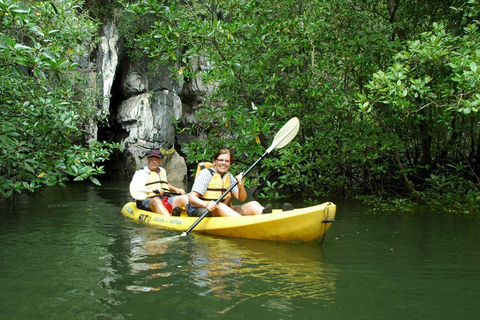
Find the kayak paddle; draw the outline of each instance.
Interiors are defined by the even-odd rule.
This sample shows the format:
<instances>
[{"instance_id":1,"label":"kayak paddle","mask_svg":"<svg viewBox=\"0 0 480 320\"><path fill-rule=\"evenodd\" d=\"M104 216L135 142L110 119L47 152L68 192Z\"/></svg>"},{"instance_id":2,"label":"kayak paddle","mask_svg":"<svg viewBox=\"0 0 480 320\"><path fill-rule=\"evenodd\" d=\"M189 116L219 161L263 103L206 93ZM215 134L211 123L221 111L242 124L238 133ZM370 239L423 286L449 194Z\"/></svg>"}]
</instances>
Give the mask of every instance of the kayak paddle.
<instances>
[{"instance_id":1,"label":"kayak paddle","mask_svg":"<svg viewBox=\"0 0 480 320\"><path fill-rule=\"evenodd\" d=\"M299 120L297 117L293 117L285 124L275 136L273 141L271 145L261 157L256 161L244 172L243 177L244 177L267 155L275 148L279 149L282 148L290 142L297 134L299 130ZM203 219L209 212L207 208L204 213L184 232L183 231L182 236L187 236ZM222 201L225 196L239 183L236 179L235 181L225 193L223 193L221 197L214 202L217 204Z\"/></svg>"},{"instance_id":2,"label":"kayak paddle","mask_svg":"<svg viewBox=\"0 0 480 320\"><path fill-rule=\"evenodd\" d=\"M130 193L132 197L136 200L143 200L147 198L147 194L153 192L153 190L149 189L136 189L130 188ZM170 192L164 191L163 195L166 196L176 196L181 195L183 194L172 192Z\"/></svg>"}]
</instances>

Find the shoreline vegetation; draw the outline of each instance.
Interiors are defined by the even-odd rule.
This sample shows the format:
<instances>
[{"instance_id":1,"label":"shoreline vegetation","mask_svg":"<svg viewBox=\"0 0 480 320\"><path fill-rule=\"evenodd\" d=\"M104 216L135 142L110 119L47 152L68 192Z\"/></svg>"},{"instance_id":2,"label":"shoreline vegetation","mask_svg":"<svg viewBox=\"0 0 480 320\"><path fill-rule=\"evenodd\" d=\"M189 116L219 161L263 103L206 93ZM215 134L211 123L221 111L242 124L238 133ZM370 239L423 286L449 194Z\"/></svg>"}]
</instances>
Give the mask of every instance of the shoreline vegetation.
<instances>
[{"instance_id":1,"label":"shoreline vegetation","mask_svg":"<svg viewBox=\"0 0 480 320\"><path fill-rule=\"evenodd\" d=\"M301 123L298 137L274 156L266 158L247 181L249 187L260 186L255 195L264 198L300 194L306 199L327 196L358 199L380 210L426 206L442 212L480 213L480 8L478 0L451 1L447 4L438 1L390 0L381 3L371 0L353 2L342 0L314 1L192 1L81 1L73 5L63 0L40 2L0 0L1 31L0 46L0 101L3 113L0 122L0 192L5 200L19 193L72 180L89 180L100 184L97 175L104 173L111 153L121 147L118 143L99 141L85 142L85 128L91 120L109 121L97 118L96 88L89 86L88 77L74 62L87 54L86 47L94 47L99 24L110 19L117 21L130 54L145 53L155 63L172 66L171 75L185 82L199 79L215 87L213 94L200 103L195 123L182 119L174 124L178 134L187 134L193 138L177 147L192 167L220 147L229 146L239 160L234 170L241 173L259 157L283 122L297 116ZM209 61L211 68L199 70L194 67L199 57Z\"/></svg>"}]
</instances>

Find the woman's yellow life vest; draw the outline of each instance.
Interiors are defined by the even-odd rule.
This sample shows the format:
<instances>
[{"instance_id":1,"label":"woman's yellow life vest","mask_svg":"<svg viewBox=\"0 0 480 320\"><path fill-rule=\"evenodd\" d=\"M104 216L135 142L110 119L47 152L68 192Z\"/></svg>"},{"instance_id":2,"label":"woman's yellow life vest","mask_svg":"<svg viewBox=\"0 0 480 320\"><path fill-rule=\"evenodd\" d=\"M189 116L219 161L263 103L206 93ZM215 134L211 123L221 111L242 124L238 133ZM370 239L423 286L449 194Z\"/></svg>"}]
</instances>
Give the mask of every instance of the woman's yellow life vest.
<instances>
[{"instance_id":1,"label":"woman's yellow life vest","mask_svg":"<svg viewBox=\"0 0 480 320\"><path fill-rule=\"evenodd\" d=\"M195 181L198 175L201 170L210 168L214 167L214 164L211 162L201 162L199 163L198 163L196 172L194 180Z\"/></svg>"},{"instance_id":2,"label":"woman's yellow life vest","mask_svg":"<svg viewBox=\"0 0 480 320\"><path fill-rule=\"evenodd\" d=\"M169 185L167 181L166 175L166 171L160 168L158 173L154 171L150 171L149 178L146 184L150 189L155 190L159 190L163 189L164 192L170 192ZM147 194L147 198L158 196L156 193L152 192Z\"/></svg>"},{"instance_id":3,"label":"woman's yellow life vest","mask_svg":"<svg viewBox=\"0 0 480 320\"><path fill-rule=\"evenodd\" d=\"M230 187L230 177L229 172L225 173L225 179L221 179L223 178L212 168L207 169L213 175L208 185L207 190L204 195L199 198L206 200L210 200L215 201L221 197ZM222 201L230 205L231 201L231 195L230 193L224 197Z\"/></svg>"}]
</instances>

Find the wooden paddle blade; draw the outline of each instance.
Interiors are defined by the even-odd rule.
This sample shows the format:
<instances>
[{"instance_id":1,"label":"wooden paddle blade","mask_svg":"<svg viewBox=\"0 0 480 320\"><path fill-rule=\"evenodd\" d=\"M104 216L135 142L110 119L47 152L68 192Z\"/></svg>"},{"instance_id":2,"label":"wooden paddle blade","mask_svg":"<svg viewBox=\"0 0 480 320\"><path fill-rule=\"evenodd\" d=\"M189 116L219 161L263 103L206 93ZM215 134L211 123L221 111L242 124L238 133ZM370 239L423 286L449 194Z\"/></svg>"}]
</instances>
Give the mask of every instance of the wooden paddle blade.
<instances>
[{"instance_id":1,"label":"wooden paddle blade","mask_svg":"<svg viewBox=\"0 0 480 320\"><path fill-rule=\"evenodd\" d=\"M298 132L300 127L300 123L298 118L297 117L293 117L284 125L276 135L272 144L268 150L267 149L267 153L268 153L275 148L280 149L278 148L282 148L286 145L292 140L294 139Z\"/></svg>"}]
</instances>

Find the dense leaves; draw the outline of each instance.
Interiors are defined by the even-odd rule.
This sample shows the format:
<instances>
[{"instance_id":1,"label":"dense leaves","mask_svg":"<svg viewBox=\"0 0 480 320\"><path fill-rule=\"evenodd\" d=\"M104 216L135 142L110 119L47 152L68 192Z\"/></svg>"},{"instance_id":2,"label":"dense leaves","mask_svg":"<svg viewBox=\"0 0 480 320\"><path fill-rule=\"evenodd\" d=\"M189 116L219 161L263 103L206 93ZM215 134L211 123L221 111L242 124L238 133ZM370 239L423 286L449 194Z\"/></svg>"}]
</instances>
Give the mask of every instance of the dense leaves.
<instances>
[{"instance_id":1,"label":"dense leaves","mask_svg":"<svg viewBox=\"0 0 480 320\"><path fill-rule=\"evenodd\" d=\"M426 203L439 202L446 207L454 197L461 197L455 201L462 204L469 210L478 210L480 200L479 196L480 142L479 114L480 96L480 75L476 68L480 63L480 35L477 24L471 24L465 27L465 32L460 36L454 36L446 31L443 24L433 23L433 30L422 34L419 40L409 42L408 48L397 54L391 67L386 71L377 72L368 86L368 95L363 97L361 107L371 124L380 128L377 133L381 140L393 144L376 158L381 161L390 155L396 161L405 186Z\"/></svg>"},{"instance_id":2,"label":"dense leaves","mask_svg":"<svg viewBox=\"0 0 480 320\"><path fill-rule=\"evenodd\" d=\"M291 117L298 116L301 122L300 133L294 141L265 159L248 182L262 186L259 195L280 197L291 192L313 198L325 195L357 196L384 208L388 198L397 206L407 206L409 201L454 211L479 211L480 196L479 59L479 0L424 1L398 0L261 1L257 0L146 0L138 2L124 1L125 9L119 21L130 48L141 48L156 63L172 66L172 75L186 82L203 81L215 90L195 107L198 116L194 125L177 124L179 129L198 138L182 148L190 164L209 159L220 146L232 148L237 158L236 172L243 170L259 157L270 144L277 130ZM14 192L64 181L69 176L85 180L104 170L95 164L109 157L109 146L99 143L89 145L83 143L81 127L96 115L88 85L77 63L96 28L78 5L62 0L43 2L0 0L0 98L3 114L1 120L0 190L7 197ZM100 9L98 1L89 1L96 16L104 16L108 10ZM108 1L108 8L117 6L115 2Z\"/></svg>"},{"instance_id":3,"label":"dense leaves","mask_svg":"<svg viewBox=\"0 0 480 320\"><path fill-rule=\"evenodd\" d=\"M6 198L26 190L31 191L45 185L63 184L70 176L77 180L91 179L95 183L100 183L94 176L103 172L103 167L96 164L108 158L112 145L97 142L83 143L83 127L96 114L92 98L93 91L88 84L88 79L75 62L80 57L86 55L87 46L96 30L95 24L83 13L81 7L68 1L28 2L8 0L0 0L0 91L0 102L2 113L0 120L0 193Z\"/></svg>"},{"instance_id":4,"label":"dense leaves","mask_svg":"<svg viewBox=\"0 0 480 320\"><path fill-rule=\"evenodd\" d=\"M150 29L137 38L139 46L159 62L178 61L172 73L187 81L200 77L216 87L214 95L201 106L197 124L189 130L200 138L183 148L192 163L211 156L216 148L226 146L232 148L243 163L235 169L239 171L256 159L269 144L277 130L292 116L300 117L302 130L295 141L263 162L255 183L260 183L269 194L279 196L278 190L317 197L323 195L359 196L366 200L372 194L377 204L385 197L399 196L432 206L474 211L479 209L480 140L479 121L479 58L478 1L369 1L332 0L328 1L257 1L253 0L147 1L127 6L131 12L148 16L154 21ZM203 58L210 63L200 70L194 68ZM404 206L407 201L393 201Z\"/></svg>"}]
</instances>

